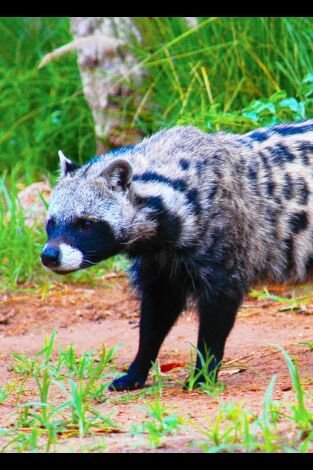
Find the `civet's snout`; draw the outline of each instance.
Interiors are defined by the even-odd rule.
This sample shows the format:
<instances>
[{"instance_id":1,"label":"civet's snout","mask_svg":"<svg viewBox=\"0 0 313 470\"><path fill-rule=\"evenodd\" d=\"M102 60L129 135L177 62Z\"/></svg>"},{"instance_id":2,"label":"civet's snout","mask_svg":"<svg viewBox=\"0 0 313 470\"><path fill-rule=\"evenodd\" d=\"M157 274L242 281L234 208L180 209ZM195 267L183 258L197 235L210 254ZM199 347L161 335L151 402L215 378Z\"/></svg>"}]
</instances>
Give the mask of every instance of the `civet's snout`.
<instances>
[{"instance_id":1,"label":"civet's snout","mask_svg":"<svg viewBox=\"0 0 313 470\"><path fill-rule=\"evenodd\" d=\"M41 260L43 265L49 268L50 268L54 269L60 265L61 254L60 250L56 247L46 246L41 254Z\"/></svg>"}]
</instances>

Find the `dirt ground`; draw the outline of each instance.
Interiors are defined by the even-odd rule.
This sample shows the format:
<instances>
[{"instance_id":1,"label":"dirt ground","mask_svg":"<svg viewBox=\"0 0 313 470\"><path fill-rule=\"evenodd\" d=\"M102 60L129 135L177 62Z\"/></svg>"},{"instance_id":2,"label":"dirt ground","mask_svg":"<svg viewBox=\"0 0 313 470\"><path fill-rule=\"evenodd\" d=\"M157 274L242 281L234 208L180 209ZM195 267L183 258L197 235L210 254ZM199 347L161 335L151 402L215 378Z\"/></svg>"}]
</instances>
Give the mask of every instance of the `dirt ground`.
<instances>
[{"instance_id":1,"label":"dirt ground","mask_svg":"<svg viewBox=\"0 0 313 470\"><path fill-rule=\"evenodd\" d=\"M282 311L286 304L268 299L246 298L239 312L236 323L228 339L220 379L226 386L216 399L200 391L187 392L168 374L168 386L163 389L162 401L178 414L200 426L206 426L209 418L213 417L222 402L242 402L244 406L256 412L261 411L264 394L273 374L278 375L272 399L294 402L294 394L286 364L281 354L274 346L281 344L297 362L305 390L313 390L313 353L303 343L313 341L313 296L305 308ZM0 336L1 340L0 363L0 387L13 379L10 364L12 353L35 355L42 347L45 337L50 336L53 328L57 328L56 345L65 348L72 343L78 352L89 351L104 345L108 348L118 344L122 344L116 355L116 365L121 369L129 364L137 350L138 339L139 303L129 289L125 277L117 277L106 281L103 285L93 288L86 286L73 286L65 283L53 285L47 292L35 294L16 293L0 295ZM147 417L139 408L143 401L139 398L125 403L105 403L97 407L105 413L112 412L112 419L126 431L104 435L108 452L144 452L149 451L146 441L127 432L131 423L138 424ZM197 321L194 313L189 311L181 316L165 341L159 355L161 370L165 371L173 362L185 365L189 362L191 344L196 344L197 332ZM199 438L199 433L188 428L168 437L160 452L199 452L197 446L189 447L188 443ZM15 406L9 399L0 406L0 426L9 426ZM279 295L288 294L288 287L284 291L278 286L269 289ZM75 449L78 438L66 443L65 448ZM312 286L305 286L297 295L313 291ZM307 405L313 409L313 399ZM89 438L83 442L88 447ZM119 392L107 392L116 396ZM151 376L147 384L151 384Z\"/></svg>"}]
</instances>

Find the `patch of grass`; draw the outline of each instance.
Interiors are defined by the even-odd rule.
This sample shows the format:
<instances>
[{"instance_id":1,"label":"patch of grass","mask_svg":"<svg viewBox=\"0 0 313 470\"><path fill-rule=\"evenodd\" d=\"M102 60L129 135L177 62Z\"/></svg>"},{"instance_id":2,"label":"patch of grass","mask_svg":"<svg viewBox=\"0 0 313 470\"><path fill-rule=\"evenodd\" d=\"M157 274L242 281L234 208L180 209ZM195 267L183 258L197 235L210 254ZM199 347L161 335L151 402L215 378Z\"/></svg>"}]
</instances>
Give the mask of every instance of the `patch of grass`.
<instances>
[{"instance_id":1,"label":"patch of grass","mask_svg":"<svg viewBox=\"0 0 313 470\"><path fill-rule=\"evenodd\" d=\"M0 88L1 92L0 119L0 150L1 154L0 168L2 172L8 168L15 168L19 177L23 177L23 182L28 184L39 178L45 177L47 172L56 171L57 151L61 149L74 160L82 162L95 154L95 140L94 127L90 109L87 105L82 92L82 86L75 54L69 54L65 60L54 61L42 69L38 69L39 62L44 54L70 41L71 39L69 18L63 17L55 18L51 17L39 18L26 17L14 18L0 18L0 46L3 53L0 60Z\"/></svg>"},{"instance_id":2,"label":"patch of grass","mask_svg":"<svg viewBox=\"0 0 313 470\"><path fill-rule=\"evenodd\" d=\"M0 178L0 225L1 229L0 246L0 262L1 272L0 287L3 288L17 286L18 282L25 282L29 281L38 275L39 254L43 243L43 229L37 225L31 229L26 226L23 214L18 204L16 197L17 193L16 182L16 171L12 171L10 176L5 175Z\"/></svg>"},{"instance_id":3,"label":"patch of grass","mask_svg":"<svg viewBox=\"0 0 313 470\"><path fill-rule=\"evenodd\" d=\"M9 440L0 451L13 448L18 451L40 449L47 452L58 442L58 437L65 434L85 436L96 431L106 432L118 428L108 415L102 413L92 405L100 393L104 392L108 385L98 384L99 380L105 380L107 376L106 370L114 355L116 348L106 350L104 345L99 355L95 356L96 351L87 352L78 357L72 346L65 351L59 351L57 359L53 360L53 354L56 331L54 329L50 337L45 339L44 346L32 360L25 355L12 355L15 362L12 367L16 373L24 375L23 387L19 391L17 399L18 415L16 419L16 428L15 433L8 431L7 436ZM26 382L35 383L32 393L40 399L19 403L21 398L25 391ZM54 405L52 396L58 388L66 400ZM27 432L19 433L20 428ZM114 375L114 371L110 371L110 376Z\"/></svg>"},{"instance_id":4,"label":"patch of grass","mask_svg":"<svg viewBox=\"0 0 313 470\"><path fill-rule=\"evenodd\" d=\"M44 343L44 347L38 352L34 358L29 358L26 354L22 354L12 353L12 357L14 361L11 365L12 370L16 373L21 375L28 376L39 376L41 370L47 366L50 362L55 340L56 329L54 329L49 339L45 337ZM40 356L44 356L43 360Z\"/></svg>"},{"instance_id":5,"label":"patch of grass","mask_svg":"<svg viewBox=\"0 0 313 470\"><path fill-rule=\"evenodd\" d=\"M142 42L129 45L148 74L141 89L136 85L132 93L142 95L142 103L134 109L127 109L133 100L122 98L120 115L122 122L126 113L134 126L139 126L145 134L179 123L195 124L208 131L222 129L242 131L283 120L293 120L312 116L313 68L311 33L313 18L289 17L274 18L206 17L198 18L198 26L189 28L183 17L141 18L133 19L142 34ZM57 152L61 147L68 156L81 163L95 154L94 127L90 110L84 99L75 53L68 54L40 69L36 68L44 54L72 40L69 18L0 18L0 45L5 52L0 59L2 102L0 148L2 157L0 169L18 167L18 175L29 183L39 176L55 171Z\"/></svg>"},{"instance_id":6,"label":"patch of grass","mask_svg":"<svg viewBox=\"0 0 313 470\"><path fill-rule=\"evenodd\" d=\"M293 414L291 418L294 423L300 428L303 435L308 435L313 429L313 413L309 411L305 405L304 395L304 391L301 382L298 367L288 354L282 347L278 347L284 357L288 367L289 373L291 377L293 386L296 396L296 403L291 405L291 410Z\"/></svg>"},{"instance_id":7,"label":"patch of grass","mask_svg":"<svg viewBox=\"0 0 313 470\"><path fill-rule=\"evenodd\" d=\"M222 109L221 103L211 104L206 112L195 119L190 120L190 116L186 115L179 120L179 124L188 124L192 121L195 125L211 132L222 129L233 132L242 133L250 131L257 128L270 126L282 122L292 122L313 117L313 94L312 90L313 80L313 74L307 74L301 82L300 88L305 89L305 97L301 99L293 96L289 96L285 90L278 91L268 97L252 100L247 106L231 112Z\"/></svg>"},{"instance_id":8,"label":"patch of grass","mask_svg":"<svg viewBox=\"0 0 313 470\"><path fill-rule=\"evenodd\" d=\"M205 130L213 131L221 129L232 130L240 133L265 123L298 119L305 116L312 116L312 75L313 67L311 34L313 18L289 17L255 17L251 18L231 17L198 17L198 25L193 28L188 27L183 17L155 18L140 18L136 20L143 37L142 45L137 45L134 49L148 75L142 90L142 104L135 114L134 123L147 132L155 131L162 127L170 127L175 124L194 124Z\"/></svg>"},{"instance_id":9,"label":"patch of grass","mask_svg":"<svg viewBox=\"0 0 313 470\"><path fill-rule=\"evenodd\" d=\"M70 391L68 392L65 386L60 382L56 382L56 384L66 395L67 393L68 400L62 407L71 409L71 417L70 421L67 425L74 429L78 428L80 437L83 437L90 433L91 429L100 426L103 431L104 427L108 429L113 428L118 428L118 426L112 422L112 420L91 406L89 392L96 379L99 378L99 369L97 369L87 382L85 385L81 380L77 385L72 379L68 379Z\"/></svg>"},{"instance_id":10,"label":"patch of grass","mask_svg":"<svg viewBox=\"0 0 313 470\"><path fill-rule=\"evenodd\" d=\"M150 419L145 418L140 425L136 425L132 424L130 431L133 436L137 436L142 434L146 435L150 447L157 448L162 446L166 437L167 436L174 433L182 427L183 420L180 416L170 413L168 407L161 403L159 393L155 393L153 400L145 400L145 407L137 407L147 415Z\"/></svg>"},{"instance_id":11,"label":"patch of grass","mask_svg":"<svg viewBox=\"0 0 313 470\"><path fill-rule=\"evenodd\" d=\"M255 431L257 420L257 415L249 410L245 409L241 403L234 403L226 402L221 405L214 420L210 421L207 427L200 427L189 421L190 426L195 428L205 437L205 441L195 441L190 445L197 445L205 452L211 453L240 451L252 452L256 450L258 441L255 435Z\"/></svg>"},{"instance_id":12,"label":"patch of grass","mask_svg":"<svg viewBox=\"0 0 313 470\"><path fill-rule=\"evenodd\" d=\"M214 356L208 354L208 351L204 356L193 344L190 353L190 358L189 363L187 368L188 372L188 379L182 384L185 390L191 391L197 388L205 392L212 397L215 397L224 390L225 386L222 382L217 381L218 365L211 371L209 369L211 362L214 361ZM201 369L196 369L195 364L195 353L200 359L201 365ZM199 385L198 380L201 377L201 382Z\"/></svg>"},{"instance_id":13,"label":"patch of grass","mask_svg":"<svg viewBox=\"0 0 313 470\"><path fill-rule=\"evenodd\" d=\"M105 439L98 443L98 435L119 431L119 426L105 409L106 404L125 403L135 400L141 401L138 409L145 414L141 424L132 424L127 431L134 437L143 437L152 449L159 448L166 444L168 438L181 431L196 430L204 437L190 444L199 446L205 452L211 453L220 452L296 452L305 453L311 451L313 444L313 413L308 408L305 402L305 391L302 386L297 365L283 348L279 348L286 362L292 382L295 399L295 403L276 402L273 397L277 375L273 376L265 393L261 412L257 413L248 409L241 403L226 402L215 394L211 394L219 403L216 416L208 422L208 426L199 426L193 419L182 417L166 404L164 393L165 380L157 363L153 365L152 386L142 390L121 394L116 397L108 392L109 378L117 374L112 363L116 348L99 351L88 351L79 356L72 345L64 351L60 349L56 355L54 343L56 335L55 329L50 336L45 339L43 347L32 359L23 355L14 357L19 365L15 370L18 375L24 375L23 388L27 382L33 387L17 391L17 417L10 427L0 429L1 452L15 451L20 452L56 452L67 444L67 438L79 435L81 438L92 435L96 439L89 451L106 451ZM100 397L103 408L100 412L95 406ZM141 441L134 441L134 445L143 445ZM16 393L11 386L10 396ZM10 387L4 392L4 400ZM24 402L26 390L28 401ZM25 368L19 367L22 361ZM30 391L33 399L29 401ZM84 446L84 441L80 441L80 445Z\"/></svg>"},{"instance_id":14,"label":"patch of grass","mask_svg":"<svg viewBox=\"0 0 313 470\"><path fill-rule=\"evenodd\" d=\"M287 311L299 310L304 308L306 304L312 297L311 295L308 295L296 297L294 291L290 297L284 297L274 294L269 291L267 287L264 287L262 291L257 290L253 289L249 292L249 296L253 298L260 299L265 299L270 300L276 302L288 304L286 306L279 309L280 312Z\"/></svg>"},{"instance_id":15,"label":"patch of grass","mask_svg":"<svg viewBox=\"0 0 313 470\"><path fill-rule=\"evenodd\" d=\"M13 447L16 452L21 453L28 452L38 452L39 448L39 438L43 432L37 428L33 428L30 433L22 432L8 432L2 433L2 437L3 436L7 437L7 443L1 448L1 452L10 451Z\"/></svg>"},{"instance_id":16,"label":"patch of grass","mask_svg":"<svg viewBox=\"0 0 313 470\"><path fill-rule=\"evenodd\" d=\"M101 371L102 371L105 366L112 361L114 355L117 348L118 347L112 348L107 352L104 345L98 360L95 356L97 352L96 350L90 351L83 353L79 358L77 355L72 344L64 351L62 349L59 351L58 362L58 371L65 370L70 377L76 378L80 380L87 378L93 375L93 371L97 363Z\"/></svg>"},{"instance_id":17,"label":"patch of grass","mask_svg":"<svg viewBox=\"0 0 313 470\"><path fill-rule=\"evenodd\" d=\"M280 452L306 452L313 447L313 413L305 406L304 392L300 379L297 365L283 348L278 347L283 355L287 364L296 397L296 404L289 404L273 401L272 396L277 376L273 376L267 388L263 402L263 410L259 415L244 408L241 403L236 404L228 402L222 403L215 419L209 423L207 428L200 428L189 421L190 426L194 426L206 437L206 441L196 441L192 444L199 446L207 453L226 452L263 452L267 453ZM282 432L278 425L283 418L289 421L288 429ZM287 412L288 408L292 411L291 415Z\"/></svg>"}]
</instances>

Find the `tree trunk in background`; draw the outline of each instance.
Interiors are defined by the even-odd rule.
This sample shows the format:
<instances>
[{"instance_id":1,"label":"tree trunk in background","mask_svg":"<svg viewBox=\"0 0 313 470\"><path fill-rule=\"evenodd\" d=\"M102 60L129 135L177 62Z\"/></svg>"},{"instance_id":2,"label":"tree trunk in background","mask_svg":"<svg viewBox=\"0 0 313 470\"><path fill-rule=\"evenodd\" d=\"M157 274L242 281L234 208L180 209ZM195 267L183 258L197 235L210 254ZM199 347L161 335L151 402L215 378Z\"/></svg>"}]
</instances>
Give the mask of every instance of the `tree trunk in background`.
<instances>
[{"instance_id":1,"label":"tree trunk in background","mask_svg":"<svg viewBox=\"0 0 313 470\"><path fill-rule=\"evenodd\" d=\"M127 47L130 42L141 42L140 32L130 17L71 17L71 29L74 39L88 38L93 40L87 40L77 47L78 61L85 96L91 108L94 120L98 147L97 152L103 152L111 147L135 143L143 137L134 127L130 131L121 120L122 115L121 106L131 92L128 80L128 75L132 82L139 87L142 82L143 71L137 63L136 59ZM185 17L188 27L195 27L198 20L194 17Z\"/></svg>"},{"instance_id":2,"label":"tree trunk in background","mask_svg":"<svg viewBox=\"0 0 313 470\"><path fill-rule=\"evenodd\" d=\"M123 97L128 97L130 93L129 85L124 77L128 75L132 68L131 80L139 85L143 74L134 57L127 49L127 44L134 39L139 42L141 38L139 32L129 17L71 17L71 31L75 39L94 36L95 41L88 41L77 48L79 67L85 96L91 108L94 120L98 146L97 152L104 152L107 148L138 141L142 136L135 130L129 131L123 128L119 103ZM111 45L116 41L116 47L106 49L106 42ZM114 103L114 98L117 98L117 103Z\"/></svg>"}]
</instances>

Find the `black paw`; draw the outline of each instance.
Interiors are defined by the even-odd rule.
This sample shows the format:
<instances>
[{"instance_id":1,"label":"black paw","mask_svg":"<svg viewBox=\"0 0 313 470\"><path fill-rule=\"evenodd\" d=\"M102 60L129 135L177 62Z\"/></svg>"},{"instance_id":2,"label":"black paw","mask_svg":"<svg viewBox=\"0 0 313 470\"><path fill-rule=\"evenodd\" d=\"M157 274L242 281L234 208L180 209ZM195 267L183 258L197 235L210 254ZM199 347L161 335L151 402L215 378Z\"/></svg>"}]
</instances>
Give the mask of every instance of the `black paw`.
<instances>
[{"instance_id":1,"label":"black paw","mask_svg":"<svg viewBox=\"0 0 313 470\"><path fill-rule=\"evenodd\" d=\"M144 386L145 380L146 379L140 379L133 377L130 376L126 374L126 375L114 380L109 386L109 390L114 391L132 390L141 388Z\"/></svg>"}]
</instances>

